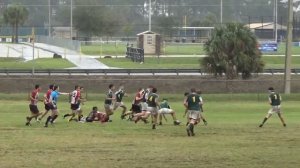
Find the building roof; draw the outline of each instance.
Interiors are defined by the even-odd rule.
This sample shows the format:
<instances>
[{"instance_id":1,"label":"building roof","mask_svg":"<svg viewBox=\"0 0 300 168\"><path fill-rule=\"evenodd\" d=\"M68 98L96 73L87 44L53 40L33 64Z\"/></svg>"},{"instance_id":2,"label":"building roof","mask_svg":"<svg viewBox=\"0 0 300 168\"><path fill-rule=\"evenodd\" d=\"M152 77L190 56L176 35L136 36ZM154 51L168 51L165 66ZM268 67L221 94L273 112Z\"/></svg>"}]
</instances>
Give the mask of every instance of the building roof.
<instances>
[{"instance_id":1,"label":"building roof","mask_svg":"<svg viewBox=\"0 0 300 168\"><path fill-rule=\"evenodd\" d=\"M251 28L249 29L253 29L268 30L273 30L274 28L274 22L267 22L265 23L251 23L250 25L248 24L245 26ZM279 24L276 24L278 30L279 29L287 30L287 27Z\"/></svg>"},{"instance_id":2,"label":"building roof","mask_svg":"<svg viewBox=\"0 0 300 168\"><path fill-rule=\"evenodd\" d=\"M147 31L142 32L136 35L140 36L138 35L149 34L159 34L152 31L147 30Z\"/></svg>"}]
</instances>

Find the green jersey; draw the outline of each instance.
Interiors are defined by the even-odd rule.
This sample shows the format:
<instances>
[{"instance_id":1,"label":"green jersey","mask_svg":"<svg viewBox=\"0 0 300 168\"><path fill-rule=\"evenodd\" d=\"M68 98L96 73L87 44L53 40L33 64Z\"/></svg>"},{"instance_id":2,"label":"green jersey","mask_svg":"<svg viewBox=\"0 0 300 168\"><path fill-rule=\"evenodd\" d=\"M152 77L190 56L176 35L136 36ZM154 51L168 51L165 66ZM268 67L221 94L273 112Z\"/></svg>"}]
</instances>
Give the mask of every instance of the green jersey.
<instances>
[{"instance_id":1,"label":"green jersey","mask_svg":"<svg viewBox=\"0 0 300 168\"><path fill-rule=\"evenodd\" d=\"M187 98L186 102L188 106L188 110L194 110L199 111L200 109L200 104L198 103L202 102L200 100L200 96L195 93L192 93L188 95Z\"/></svg>"},{"instance_id":2,"label":"green jersey","mask_svg":"<svg viewBox=\"0 0 300 168\"><path fill-rule=\"evenodd\" d=\"M116 98L116 102L122 102L122 100L125 94L123 90L120 90L115 93Z\"/></svg>"},{"instance_id":3,"label":"green jersey","mask_svg":"<svg viewBox=\"0 0 300 168\"><path fill-rule=\"evenodd\" d=\"M269 94L269 99L272 106L277 106L281 104L281 98L279 94L275 92L271 92L270 96Z\"/></svg>"},{"instance_id":4,"label":"green jersey","mask_svg":"<svg viewBox=\"0 0 300 168\"><path fill-rule=\"evenodd\" d=\"M112 90L109 90L106 96L107 96L105 100L105 104L111 105L112 104L112 100L111 99L113 98L113 94Z\"/></svg>"},{"instance_id":5,"label":"green jersey","mask_svg":"<svg viewBox=\"0 0 300 168\"><path fill-rule=\"evenodd\" d=\"M156 103L158 99L158 95L154 93L150 93L147 100L147 103L149 107L157 107L157 104Z\"/></svg>"},{"instance_id":6,"label":"green jersey","mask_svg":"<svg viewBox=\"0 0 300 168\"><path fill-rule=\"evenodd\" d=\"M167 101L163 101L160 105L160 108L166 108L170 109L170 107Z\"/></svg>"}]
</instances>

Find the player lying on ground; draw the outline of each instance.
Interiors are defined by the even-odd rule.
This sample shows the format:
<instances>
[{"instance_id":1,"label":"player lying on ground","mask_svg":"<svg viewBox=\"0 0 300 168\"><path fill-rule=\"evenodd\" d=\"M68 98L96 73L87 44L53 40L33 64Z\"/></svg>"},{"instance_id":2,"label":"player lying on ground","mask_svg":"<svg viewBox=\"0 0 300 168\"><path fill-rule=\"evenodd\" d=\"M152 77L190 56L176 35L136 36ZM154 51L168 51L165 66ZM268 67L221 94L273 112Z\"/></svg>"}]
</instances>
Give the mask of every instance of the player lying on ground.
<instances>
[{"instance_id":1,"label":"player lying on ground","mask_svg":"<svg viewBox=\"0 0 300 168\"><path fill-rule=\"evenodd\" d=\"M97 107L96 106L92 108L92 110L87 117L86 116L85 122L91 122L98 121L102 123L110 121L109 120L109 118L106 113L102 112L99 112Z\"/></svg>"}]
</instances>

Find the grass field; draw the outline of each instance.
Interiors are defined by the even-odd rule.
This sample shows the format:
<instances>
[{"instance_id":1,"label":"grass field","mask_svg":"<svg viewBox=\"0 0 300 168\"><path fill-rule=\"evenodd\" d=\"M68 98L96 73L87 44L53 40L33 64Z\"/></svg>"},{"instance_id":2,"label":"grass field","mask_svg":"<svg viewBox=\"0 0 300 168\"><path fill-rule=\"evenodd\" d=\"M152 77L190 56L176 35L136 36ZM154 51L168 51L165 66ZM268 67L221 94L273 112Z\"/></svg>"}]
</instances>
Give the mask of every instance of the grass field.
<instances>
[{"instance_id":1,"label":"grass field","mask_svg":"<svg viewBox=\"0 0 300 168\"><path fill-rule=\"evenodd\" d=\"M74 65L65 59L54 59L44 58L36 59L33 63L33 61L24 62L24 61L18 58L0 58L0 69L8 68L21 69L31 69L34 65L35 69L57 69L74 67L76 65Z\"/></svg>"},{"instance_id":2,"label":"grass field","mask_svg":"<svg viewBox=\"0 0 300 168\"><path fill-rule=\"evenodd\" d=\"M227 95L204 95L205 105L205 115L208 121L208 127L201 124L195 128L196 132L196 137L187 137L185 130L181 95L161 95L161 97L169 97L173 108L177 111L177 117L184 123L179 126L172 125L170 116L168 122L156 130L152 130L150 125L141 123L135 124L131 122L119 119L120 114L118 110L113 117L113 122L104 124L94 123L84 123L68 122L62 119L61 115L69 111L69 105L65 98L61 97L59 104L61 114L54 126L44 129L42 124L33 122L32 126L28 127L24 126L25 116L29 114L28 109L28 102L22 99L27 95L16 94L12 95L1 94L0 99L0 156L0 162L1 168L16 167L31 167L35 168L46 167L128 167L136 168L153 167L167 168L172 167L181 167L185 168L204 167L212 168L221 167L239 168L243 167L250 168L256 167L275 168L287 167L292 168L300 166L300 143L299 120L300 116L298 112L300 105L296 100L299 95L283 96L284 102L282 107L287 124L286 128L282 127L278 118L273 116L262 129L257 127L265 115L269 107L265 100L266 94L257 99L257 95L230 95L230 100ZM85 114L96 104L102 109L103 96L92 95L83 107ZM125 102L128 106L131 98L125 98ZM38 108L43 109L41 103Z\"/></svg>"},{"instance_id":3,"label":"grass field","mask_svg":"<svg viewBox=\"0 0 300 168\"><path fill-rule=\"evenodd\" d=\"M116 43L118 44L112 43L107 43L109 44L104 43L103 45L99 44L83 45L81 46L81 50L84 54L91 55L99 55L103 56L108 55L114 55L112 56L119 55L125 55L126 51L126 44L124 43ZM203 50L203 45L201 44L189 44L175 43L173 44L167 44L163 46L161 50L163 55L205 55L205 53ZM278 51L276 52L266 52L262 54L266 55L284 55L285 53L285 43L281 43L278 47ZM300 47L292 46L292 53L296 55L300 55Z\"/></svg>"},{"instance_id":4,"label":"grass field","mask_svg":"<svg viewBox=\"0 0 300 168\"><path fill-rule=\"evenodd\" d=\"M177 58L172 57L166 58L168 57L162 57L158 59L158 57L146 57L144 63L142 64L131 62L131 60L130 59L122 58L114 58L110 59L104 58L99 59L101 62L111 67L126 68L157 68L167 68L165 69L172 68L199 68L200 66L200 62L202 58L189 57L183 58L185 57ZM285 58L286 57L276 56L264 56L262 59L266 64L265 68L284 68ZM295 68L300 68L300 57L293 57L292 60L292 67Z\"/></svg>"}]
</instances>

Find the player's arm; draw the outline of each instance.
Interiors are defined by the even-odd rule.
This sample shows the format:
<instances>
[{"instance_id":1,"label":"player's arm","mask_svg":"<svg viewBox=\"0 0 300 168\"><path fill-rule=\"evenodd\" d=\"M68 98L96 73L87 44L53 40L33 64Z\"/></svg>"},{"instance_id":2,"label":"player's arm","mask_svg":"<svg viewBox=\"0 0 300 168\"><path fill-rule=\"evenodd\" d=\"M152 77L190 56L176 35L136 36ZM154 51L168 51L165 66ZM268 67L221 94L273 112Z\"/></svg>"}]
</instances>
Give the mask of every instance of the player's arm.
<instances>
[{"instance_id":1,"label":"player's arm","mask_svg":"<svg viewBox=\"0 0 300 168\"><path fill-rule=\"evenodd\" d=\"M269 103L271 106L272 102L271 97L269 97L268 101L269 99Z\"/></svg>"},{"instance_id":2,"label":"player's arm","mask_svg":"<svg viewBox=\"0 0 300 168\"><path fill-rule=\"evenodd\" d=\"M63 92L59 92L59 94L64 95L70 95L70 93Z\"/></svg>"}]
</instances>

